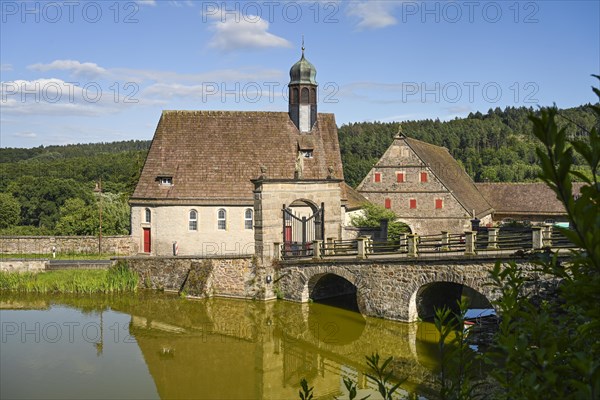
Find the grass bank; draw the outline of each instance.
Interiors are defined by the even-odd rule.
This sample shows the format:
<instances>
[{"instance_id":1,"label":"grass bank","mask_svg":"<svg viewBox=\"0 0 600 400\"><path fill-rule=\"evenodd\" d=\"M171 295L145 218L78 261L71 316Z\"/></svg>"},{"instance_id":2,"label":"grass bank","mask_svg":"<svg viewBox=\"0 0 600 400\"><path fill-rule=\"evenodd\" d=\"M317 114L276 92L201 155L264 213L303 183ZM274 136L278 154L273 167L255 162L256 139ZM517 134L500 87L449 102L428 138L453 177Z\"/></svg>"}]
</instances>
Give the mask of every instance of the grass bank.
<instances>
[{"instance_id":1,"label":"grass bank","mask_svg":"<svg viewBox=\"0 0 600 400\"><path fill-rule=\"evenodd\" d=\"M138 276L128 268L126 263L121 262L107 270L61 270L35 273L0 272L0 291L9 291L25 293L76 293L81 294L127 292L133 292L137 290L138 282Z\"/></svg>"}]
</instances>

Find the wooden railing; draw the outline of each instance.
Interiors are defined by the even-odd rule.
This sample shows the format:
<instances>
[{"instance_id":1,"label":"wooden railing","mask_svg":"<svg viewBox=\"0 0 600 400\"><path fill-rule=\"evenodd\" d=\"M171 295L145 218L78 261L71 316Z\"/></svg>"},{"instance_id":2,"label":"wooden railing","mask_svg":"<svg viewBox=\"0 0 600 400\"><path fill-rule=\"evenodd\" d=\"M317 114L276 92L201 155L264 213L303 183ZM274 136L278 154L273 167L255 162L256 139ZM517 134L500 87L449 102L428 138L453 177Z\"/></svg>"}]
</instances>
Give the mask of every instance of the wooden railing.
<instances>
[{"instance_id":1,"label":"wooden railing","mask_svg":"<svg viewBox=\"0 0 600 400\"><path fill-rule=\"evenodd\" d=\"M424 258L467 257L476 255L503 256L510 254L547 249L560 249L573 248L573 246L560 230L548 225L523 229L483 228L476 231L466 231L461 234L452 234L445 232L435 235L426 235L402 234L398 237L390 238L386 241L375 241L368 237L362 237L352 240L343 240L327 239L326 241L316 240L304 246L302 250L295 249L288 244L275 243L275 258L279 260L302 259L308 259L355 258L360 259L395 256L401 257Z\"/></svg>"}]
</instances>

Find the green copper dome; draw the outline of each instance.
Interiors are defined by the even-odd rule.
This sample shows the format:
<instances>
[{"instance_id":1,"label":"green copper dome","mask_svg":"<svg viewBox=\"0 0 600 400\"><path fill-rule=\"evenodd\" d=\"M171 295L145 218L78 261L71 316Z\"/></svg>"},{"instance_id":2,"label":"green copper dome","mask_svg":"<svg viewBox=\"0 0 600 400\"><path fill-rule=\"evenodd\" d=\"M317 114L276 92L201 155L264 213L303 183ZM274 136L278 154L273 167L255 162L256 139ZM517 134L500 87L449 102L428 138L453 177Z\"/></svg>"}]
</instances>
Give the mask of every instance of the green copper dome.
<instances>
[{"instance_id":1,"label":"green copper dome","mask_svg":"<svg viewBox=\"0 0 600 400\"><path fill-rule=\"evenodd\" d=\"M316 69L309 61L305 59L304 54L304 47L302 50L302 55L301 59L292 66L290 70L290 81L289 85L300 84L306 84L317 85L316 79Z\"/></svg>"}]
</instances>

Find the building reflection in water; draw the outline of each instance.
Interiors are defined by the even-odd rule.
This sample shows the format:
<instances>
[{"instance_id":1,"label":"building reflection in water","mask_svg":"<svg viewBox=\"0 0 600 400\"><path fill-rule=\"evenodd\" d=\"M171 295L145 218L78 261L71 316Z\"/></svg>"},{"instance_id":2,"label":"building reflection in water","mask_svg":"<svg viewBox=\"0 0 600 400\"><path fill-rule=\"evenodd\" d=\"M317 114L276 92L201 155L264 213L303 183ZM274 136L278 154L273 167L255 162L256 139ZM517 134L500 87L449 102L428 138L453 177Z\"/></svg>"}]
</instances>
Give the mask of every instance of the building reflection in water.
<instances>
[{"instance_id":1,"label":"building reflection in water","mask_svg":"<svg viewBox=\"0 0 600 400\"><path fill-rule=\"evenodd\" d=\"M278 301L268 303L226 299L214 299L191 301L161 293L143 292L137 295L100 298L64 296L17 298L12 299L12 305L29 303L41 309L40 303L61 304L79 309L84 313L116 312L129 319L128 332L132 339L131 346L138 346L148 371L161 398L199 399L289 399L298 398L299 381L305 377L315 388L315 398L333 398L344 393L343 377L349 377L358 382L362 396L377 388L364 374L367 370L365 356L378 352L383 359L393 355L392 369L395 377L406 380L402 388L429 397L435 387L435 378L431 370L437 369L436 332L432 324L406 324L364 317L357 313L321 304L301 304ZM103 348L109 350L114 345L104 337Z\"/></svg>"},{"instance_id":2,"label":"building reflection in water","mask_svg":"<svg viewBox=\"0 0 600 400\"><path fill-rule=\"evenodd\" d=\"M169 301L164 301L164 310L157 303L150 310L141 305L124 311L132 314L131 333L136 339L162 398L226 398L231 399L254 398L273 399L296 398L300 380L305 377L314 387L318 397L328 398L343 393L343 377L348 376L359 382L359 388L377 387L363 374L367 370L365 356L378 351L383 358L394 355L394 376L407 380L405 390L428 393L434 380L428 368L436 366L434 358L418 362L419 349L426 357L436 357L430 351L423 352L424 347L415 341L420 328L415 324L405 324L364 317L357 313L321 304L298 304L283 302L260 303L234 300L212 299L200 301L187 301L173 300L178 304L177 313L172 308Z\"/></svg>"}]
</instances>

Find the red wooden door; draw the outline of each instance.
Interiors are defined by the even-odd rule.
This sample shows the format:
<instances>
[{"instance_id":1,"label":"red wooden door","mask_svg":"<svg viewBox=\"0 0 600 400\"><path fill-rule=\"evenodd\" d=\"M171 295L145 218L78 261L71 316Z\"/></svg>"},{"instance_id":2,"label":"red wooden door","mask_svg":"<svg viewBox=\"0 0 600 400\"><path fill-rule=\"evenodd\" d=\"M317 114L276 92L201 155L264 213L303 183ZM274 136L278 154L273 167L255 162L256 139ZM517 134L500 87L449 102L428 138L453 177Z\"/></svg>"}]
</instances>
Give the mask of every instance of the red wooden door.
<instances>
[{"instance_id":1,"label":"red wooden door","mask_svg":"<svg viewBox=\"0 0 600 400\"><path fill-rule=\"evenodd\" d=\"M149 228L143 228L144 235L143 249L144 253L151 253L151 229Z\"/></svg>"}]
</instances>

